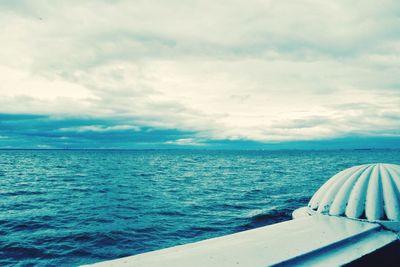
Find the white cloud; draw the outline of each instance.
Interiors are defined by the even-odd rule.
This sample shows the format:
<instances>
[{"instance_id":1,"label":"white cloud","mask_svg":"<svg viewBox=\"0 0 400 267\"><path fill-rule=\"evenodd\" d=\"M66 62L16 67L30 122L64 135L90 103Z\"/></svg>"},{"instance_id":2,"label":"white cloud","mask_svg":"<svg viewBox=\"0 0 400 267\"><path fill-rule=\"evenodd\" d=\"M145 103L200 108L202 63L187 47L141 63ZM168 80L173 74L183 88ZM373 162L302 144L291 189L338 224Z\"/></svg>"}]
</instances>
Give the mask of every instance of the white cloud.
<instances>
[{"instance_id":1,"label":"white cloud","mask_svg":"<svg viewBox=\"0 0 400 267\"><path fill-rule=\"evenodd\" d=\"M186 145L195 146L204 146L205 144L200 141L197 140L193 138L181 138L176 140L166 141L165 144L174 145L179 145L188 146Z\"/></svg>"},{"instance_id":2,"label":"white cloud","mask_svg":"<svg viewBox=\"0 0 400 267\"><path fill-rule=\"evenodd\" d=\"M11 2L0 11L0 23L2 27L0 59L0 112L76 115L133 119L141 125L195 131L201 139L246 139L266 141L303 140L334 137L351 134L376 135L398 135L400 127L400 77L398 68L400 47L399 21L397 15L400 5L397 1L387 0L377 3L339 1L331 2L301 1L193 1L189 2L175 1L146 1L86 1L75 6L69 1L23 1ZM108 131L117 126L102 126L94 125L79 131Z\"/></svg>"},{"instance_id":3,"label":"white cloud","mask_svg":"<svg viewBox=\"0 0 400 267\"><path fill-rule=\"evenodd\" d=\"M14 97L21 96L32 97L39 100L48 100L52 101L58 98L67 98L75 101L91 99L95 97L90 90L79 84L64 80L59 77L51 79L44 77L33 75L28 72L13 68L2 66L0 66L0 73L2 74L0 77L0 92L2 97Z\"/></svg>"},{"instance_id":4,"label":"white cloud","mask_svg":"<svg viewBox=\"0 0 400 267\"><path fill-rule=\"evenodd\" d=\"M101 132L120 131L131 130L136 131L140 131L140 127L131 125L118 125L112 126L92 125L86 125L88 126L70 127L64 128L60 128L59 131L66 132Z\"/></svg>"}]
</instances>

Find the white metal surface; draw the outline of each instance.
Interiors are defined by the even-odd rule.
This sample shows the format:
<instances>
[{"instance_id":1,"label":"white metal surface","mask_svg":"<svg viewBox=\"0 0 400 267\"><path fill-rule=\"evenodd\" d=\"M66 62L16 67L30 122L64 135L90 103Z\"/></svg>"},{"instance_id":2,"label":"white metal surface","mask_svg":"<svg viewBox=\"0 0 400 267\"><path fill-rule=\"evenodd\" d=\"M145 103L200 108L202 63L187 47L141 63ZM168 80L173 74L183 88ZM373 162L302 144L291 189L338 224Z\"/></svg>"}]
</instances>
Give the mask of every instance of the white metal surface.
<instances>
[{"instance_id":1,"label":"white metal surface","mask_svg":"<svg viewBox=\"0 0 400 267\"><path fill-rule=\"evenodd\" d=\"M331 215L348 217L354 219L365 219L372 222L387 222L392 225L396 222L400 222L400 166L392 164L367 164L349 168L335 175L326 182L313 196L308 205L310 209L316 212Z\"/></svg>"},{"instance_id":2,"label":"white metal surface","mask_svg":"<svg viewBox=\"0 0 400 267\"><path fill-rule=\"evenodd\" d=\"M302 265L336 266L350 262L397 240L397 235L392 232L383 230L378 224L357 221L339 217L319 215L315 215L238 233L221 237L133 256L95 264L96 267L107 266L135 266L158 267L172 266L176 267L185 266L244 266L248 267L257 266L267 266L277 264L290 264L294 263Z\"/></svg>"}]
</instances>

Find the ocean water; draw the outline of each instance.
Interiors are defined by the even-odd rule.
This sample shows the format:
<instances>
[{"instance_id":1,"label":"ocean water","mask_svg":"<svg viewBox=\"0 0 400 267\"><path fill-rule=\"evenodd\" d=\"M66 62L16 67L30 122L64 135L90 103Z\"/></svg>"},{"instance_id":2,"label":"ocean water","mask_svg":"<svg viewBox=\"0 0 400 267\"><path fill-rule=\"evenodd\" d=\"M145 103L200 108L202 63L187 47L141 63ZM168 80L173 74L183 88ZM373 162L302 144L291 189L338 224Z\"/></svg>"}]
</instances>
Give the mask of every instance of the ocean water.
<instances>
[{"instance_id":1,"label":"ocean water","mask_svg":"<svg viewBox=\"0 0 400 267\"><path fill-rule=\"evenodd\" d=\"M74 266L122 257L245 230L290 219L291 211L307 204L312 195L324 181L342 169L359 164L380 162L400 164L400 150L318 151L220 151L186 150L109 151L49 150L1 150L0 158L0 266Z\"/></svg>"}]
</instances>

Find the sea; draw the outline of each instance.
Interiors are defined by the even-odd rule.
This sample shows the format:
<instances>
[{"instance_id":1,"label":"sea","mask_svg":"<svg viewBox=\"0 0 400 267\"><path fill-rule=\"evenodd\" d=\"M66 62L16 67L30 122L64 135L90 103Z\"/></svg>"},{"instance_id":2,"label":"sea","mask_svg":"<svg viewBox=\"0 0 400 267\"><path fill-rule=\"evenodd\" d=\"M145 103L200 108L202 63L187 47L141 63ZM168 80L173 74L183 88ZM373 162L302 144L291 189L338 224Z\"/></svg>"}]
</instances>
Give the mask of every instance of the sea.
<instances>
[{"instance_id":1,"label":"sea","mask_svg":"<svg viewBox=\"0 0 400 267\"><path fill-rule=\"evenodd\" d=\"M292 211L307 204L314 192L328 179L336 173L351 166L368 163L400 163L400 150L263 151L164 150L163 150L0 150L0 266L78 266L122 257L238 232L291 219Z\"/></svg>"}]
</instances>

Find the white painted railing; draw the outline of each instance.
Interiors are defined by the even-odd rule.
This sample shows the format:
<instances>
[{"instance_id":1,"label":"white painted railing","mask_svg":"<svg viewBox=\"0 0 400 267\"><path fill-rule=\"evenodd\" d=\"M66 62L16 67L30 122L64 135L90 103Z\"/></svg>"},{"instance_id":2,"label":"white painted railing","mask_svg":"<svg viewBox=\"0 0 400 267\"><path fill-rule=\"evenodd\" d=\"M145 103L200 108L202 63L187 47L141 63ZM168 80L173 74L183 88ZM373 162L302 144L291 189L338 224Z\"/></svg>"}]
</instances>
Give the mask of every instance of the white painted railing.
<instances>
[{"instance_id":1,"label":"white painted railing","mask_svg":"<svg viewBox=\"0 0 400 267\"><path fill-rule=\"evenodd\" d=\"M169 266L177 267L200 266L216 267L233 266L264 266L294 264L308 266L318 265L323 266L336 266L351 262L365 255L396 241L398 236L393 232L385 230L377 224L362 222L331 216L315 215L229 235L202 241L123 258L94 264L93 267L111 266L164 267Z\"/></svg>"}]
</instances>

